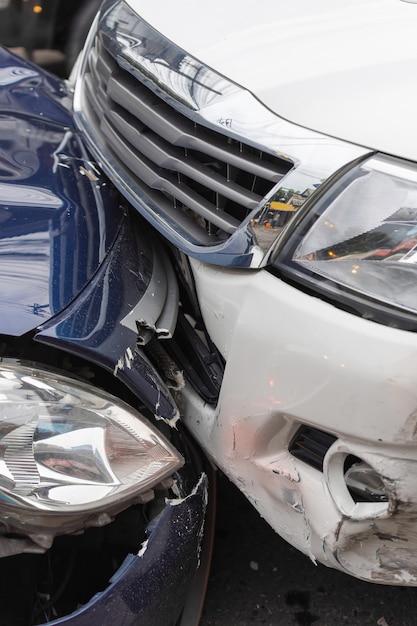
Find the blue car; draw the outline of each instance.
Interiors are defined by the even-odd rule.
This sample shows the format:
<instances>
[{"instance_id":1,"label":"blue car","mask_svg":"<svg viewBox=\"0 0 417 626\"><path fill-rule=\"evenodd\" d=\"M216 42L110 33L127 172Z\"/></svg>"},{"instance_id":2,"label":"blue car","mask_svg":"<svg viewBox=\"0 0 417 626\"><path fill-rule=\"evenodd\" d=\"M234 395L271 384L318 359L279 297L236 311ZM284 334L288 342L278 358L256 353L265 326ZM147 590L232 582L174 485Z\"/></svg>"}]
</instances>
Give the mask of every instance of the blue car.
<instances>
[{"instance_id":1,"label":"blue car","mask_svg":"<svg viewBox=\"0 0 417 626\"><path fill-rule=\"evenodd\" d=\"M204 457L180 428L175 390L182 385L182 372L175 368L164 341L179 353L205 360L204 344L180 312L181 287L177 283L169 253L140 217L131 209L88 156L72 123L69 92L62 81L2 49L0 53L0 576L2 593L0 623L10 626L40 624L106 626L138 624L163 625L197 622L205 580L205 565L209 559L208 472ZM175 328L181 328L181 346L170 343Z\"/></svg>"}]
</instances>

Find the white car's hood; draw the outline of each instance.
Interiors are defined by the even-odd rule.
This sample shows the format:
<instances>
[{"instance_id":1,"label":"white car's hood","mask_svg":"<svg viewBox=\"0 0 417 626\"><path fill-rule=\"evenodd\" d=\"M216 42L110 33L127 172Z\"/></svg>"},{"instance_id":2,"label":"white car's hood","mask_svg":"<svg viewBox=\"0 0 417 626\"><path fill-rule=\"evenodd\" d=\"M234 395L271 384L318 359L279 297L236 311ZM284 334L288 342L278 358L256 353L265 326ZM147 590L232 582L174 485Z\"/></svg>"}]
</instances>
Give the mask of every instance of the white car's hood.
<instances>
[{"instance_id":1,"label":"white car's hood","mask_svg":"<svg viewBox=\"0 0 417 626\"><path fill-rule=\"evenodd\" d=\"M417 160L416 104L417 100L417 4L400 0L275 0L216 0L196 4L187 0L172 2L144 2L140 0L128 0L133 9L159 31L201 61L249 90L275 112L286 119L309 128L374 149Z\"/></svg>"}]
</instances>

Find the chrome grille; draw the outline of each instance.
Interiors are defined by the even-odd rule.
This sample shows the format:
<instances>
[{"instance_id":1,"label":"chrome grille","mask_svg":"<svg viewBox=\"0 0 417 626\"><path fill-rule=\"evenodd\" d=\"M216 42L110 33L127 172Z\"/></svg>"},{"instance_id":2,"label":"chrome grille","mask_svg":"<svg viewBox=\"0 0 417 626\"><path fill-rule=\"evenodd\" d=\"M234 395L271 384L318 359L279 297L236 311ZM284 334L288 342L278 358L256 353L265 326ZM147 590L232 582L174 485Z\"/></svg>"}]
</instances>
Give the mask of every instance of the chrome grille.
<instances>
[{"instance_id":1,"label":"chrome grille","mask_svg":"<svg viewBox=\"0 0 417 626\"><path fill-rule=\"evenodd\" d=\"M192 110L188 118L161 98L145 84L119 65L97 36L90 50L83 78L83 117L87 120L92 145L98 137L103 146L99 152L110 156L117 169L120 185L130 200L143 212L149 211L155 224L163 229L166 224L175 229L183 239L195 246L214 246L225 242L271 191L292 166L290 162L242 142L225 133L211 129L192 120Z\"/></svg>"}]
</instances>

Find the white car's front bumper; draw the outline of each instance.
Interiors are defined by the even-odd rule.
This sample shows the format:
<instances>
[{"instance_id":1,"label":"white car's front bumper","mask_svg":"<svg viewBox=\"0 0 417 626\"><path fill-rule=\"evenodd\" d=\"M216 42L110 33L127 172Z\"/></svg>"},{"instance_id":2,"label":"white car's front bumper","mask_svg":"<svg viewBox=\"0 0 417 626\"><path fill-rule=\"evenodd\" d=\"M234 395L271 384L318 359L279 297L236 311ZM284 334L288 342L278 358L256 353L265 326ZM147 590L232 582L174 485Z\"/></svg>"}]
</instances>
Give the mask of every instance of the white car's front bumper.
<instances>
[{"instance_id":1,"label":"white car's front bumper","mask_svg":"<svg viewBox=\"0 0 417 626\"><path fill-rule=\"evenodd\" d=\"M311 558L369 581L393 584L417 585L417 448L417 335L388 327L359 318L285 284L267 271L226 270L191 260L192 267L205 323L212 339L227 360L219 403L215 410L203 405L191 390L187 391L190 402L185 419L189 428L218 465L244 493L279 534ZM372 468L384 486L386 501L361 502L351 495L345 480L346 460L354 457ZM292 447L302 425L329 435L328 447L322 450L323 469L317 469L297 457Z\"/></svg>"}]
</instances>

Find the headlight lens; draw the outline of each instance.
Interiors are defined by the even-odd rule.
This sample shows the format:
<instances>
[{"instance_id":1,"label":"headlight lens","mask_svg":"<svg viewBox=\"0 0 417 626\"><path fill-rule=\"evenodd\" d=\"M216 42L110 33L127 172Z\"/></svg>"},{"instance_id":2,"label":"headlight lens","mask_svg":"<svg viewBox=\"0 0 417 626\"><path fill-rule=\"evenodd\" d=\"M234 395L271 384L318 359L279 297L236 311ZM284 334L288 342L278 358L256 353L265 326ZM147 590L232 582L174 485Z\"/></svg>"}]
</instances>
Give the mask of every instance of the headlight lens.
<instances>
[{"instance_id":1,"label":"headlight lens","mask_svg":"<svg viewBox=\"0 0 417 626\"><path fill-rule=\"evenodd\" d=\"M307 280L316 281L320 277L322 289L333 290L341 287L410 312L417 313L417 166L400 160L380 155L369 159L342 176L318 201L301 223L298 242L291 241L292 251L286 249L279 259L279 264L284 264L294 272L303 274Z\"/></svg>"},{"instance_id":2,"label":"headlight lens","mask_svg":"<svg viewBox=\"0 0 417 626\"><path fill-rule=\"evenodd\" d=\"M79 530L88 525L99 525L110 521L110 516L142 498L149 499L149 491L183 464L182 458L157 430L142 416L130 407L111 395L85 384L43 369L27 367L15 362L1 362L0 368L0 522L3 526L3 532L46 533L45 542L49 543L54 534Z\"/></svg>"}]
</instances>

